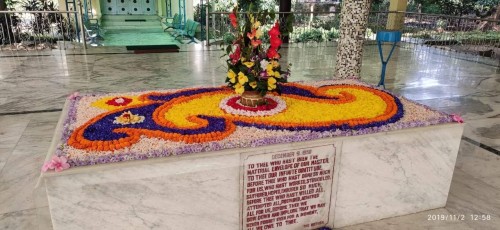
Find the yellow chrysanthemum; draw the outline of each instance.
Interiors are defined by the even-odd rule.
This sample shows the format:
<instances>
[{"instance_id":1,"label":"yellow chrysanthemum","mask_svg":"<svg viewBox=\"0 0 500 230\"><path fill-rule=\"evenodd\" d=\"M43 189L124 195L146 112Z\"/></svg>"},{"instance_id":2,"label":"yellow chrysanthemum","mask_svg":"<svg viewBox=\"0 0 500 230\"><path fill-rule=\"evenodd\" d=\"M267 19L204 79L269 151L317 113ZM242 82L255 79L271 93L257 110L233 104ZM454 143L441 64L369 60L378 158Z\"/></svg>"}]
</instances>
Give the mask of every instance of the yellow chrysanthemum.
<instances>
[{"instance_id":1,"label":"yellow chrysanthemum","mask_svg":"<svg viewBox=\"0 0 500 230\"><path fill-rule=\"evenodd\" d=\"M274 77L270 77L268 80L268 90L272 90L276 89L276 82L277 82L275 78Z\"/></svg>"},{"instance_id":2,"label":"yellow chrysanthemum","mask_svg":"<svg viewBox=\"0 0 500 230\"><path fill-rule=\"evenodd\" d=\"M281 78L281 76L280 72L276 71L274 73L274 77L279 78Z\"/></svg>"},{"instance_id":3,"label":"yellow chrysanthemum","mask_svg":"<svg viewBox=\"0 0 500 230\"><path fill-rule=\"evenodd\" d=\"M243 64L248 68L250 68L254 66L254 62L244 62Z\"/></svg>"},{"instance_id":4,"label":"yellow chrysanthemum","mask_svg":"<svg viewBox=\"0 0 500 230\"><path fill-rule=\"evenodd\" d=\"M242 94L245 90L243 85L239 83L238 83L233 87L235 88L235 92L239 94Z\"/></svg>"},{"instance_id":5,"label":"yellow chrysanthemum","mask_svg":"<svg viewBox=\"0 0 500 230\"><path fill-rule=\"evenodd\" d=\"M248 78L243 72L239 72L238 75L238 83L242 84L242 85L246 83L247 81L248 83Z\"/></svg>"},{"instance_id":6,"label":"yellow chrysanthemum","mask_svg":"<svg viewBox=\"0 0 500 230\"><path fill-rule=\"evenodd\" d=\"M257 82L255 81L251 82L249 84L252 88L256 88L257 86Z\"/></svg>"},{"instance_id":7,"label":"yellow chrysanthemum","mask_svg":"<svg viewBox=\"0 0 500 230\"><path fill-rule=\"evenodd\" d=\"M274 74L273 67L271 63L269 63L266 67L266 71L268 76L273 76Z\"/></svg>"},{"instance_id":8,"label":"yellow chrysanthemum","mask_svg":"<svg viewBox=\"0 0 500 230\"><path fill-rule=\"evenodd\" d=\"M229 70L227 74L228 78L229 78L231 83L235 83L236 81L236 74L233 72L235 71Z\"/></svg>"}]
</instances>

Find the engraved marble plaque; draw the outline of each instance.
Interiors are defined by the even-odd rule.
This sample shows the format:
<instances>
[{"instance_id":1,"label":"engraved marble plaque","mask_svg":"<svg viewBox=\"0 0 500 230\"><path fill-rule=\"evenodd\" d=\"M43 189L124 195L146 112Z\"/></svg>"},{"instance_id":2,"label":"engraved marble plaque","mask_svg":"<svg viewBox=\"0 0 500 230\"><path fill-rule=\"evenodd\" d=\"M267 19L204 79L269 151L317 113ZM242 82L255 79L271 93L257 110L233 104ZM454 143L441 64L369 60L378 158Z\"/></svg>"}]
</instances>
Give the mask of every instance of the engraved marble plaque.
<instances>
[{"instance_id":1,"label":"engraved marble plaque","mask_svg":"<svg viewBox=\"0 0 500 230\"><path fill-rule=\"evenodd\" d=\"M321 146L285 150L268 153L250 153L242 155L242 196L242 225L241 229L248 230L277 229L313 229L323 226L328 223L331 201L335 152L334 144Z\"/></svg>"}]
</instances>

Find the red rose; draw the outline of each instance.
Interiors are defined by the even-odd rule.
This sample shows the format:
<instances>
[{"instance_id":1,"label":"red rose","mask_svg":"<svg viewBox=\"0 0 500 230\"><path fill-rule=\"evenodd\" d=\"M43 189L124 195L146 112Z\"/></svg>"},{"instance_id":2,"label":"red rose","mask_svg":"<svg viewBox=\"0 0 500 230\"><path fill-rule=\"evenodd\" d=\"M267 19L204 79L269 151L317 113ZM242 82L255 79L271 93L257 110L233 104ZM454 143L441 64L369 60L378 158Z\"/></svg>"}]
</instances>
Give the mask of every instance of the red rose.
<instances>
[{"instance_id":1,"label":"red rose","mask_svg":"<svg viewBox=\"0 0 500 230\"><path fill-rule=\"evenodd\" d=\"M282 43L282 40L278 37L271 37L270 40L270 47L276 49L278 49Z\"/></svg>"},{"instance_id":2,"label":"red rose","mask_svg":"<svg viewBox=\"0 0 500 230\"><path fill-rule=\"evenodd\" d=\"M271 48L268 49L267 53L267 57L270 59L279 59L280 57L280 56L277 51L277 50L271 47Z\"/></svg>"},{"instance_id":3,"label":"red rose","mask_svg":"<svg viewBox=\"0 0 500 230\"><path fill-rule=\"evenodd\" d=\"M232 25L235 29L237 26L237 18L234 12L229 15L229 17Z\"/></svg>"},{"instance_id":4,"label":"red rose","mask_svg":"<svg viewBox=\"0 0 500 230\"><path fill-rule=\"evenodd\" d=\"M279 24L280 23L276 22L272 29L268 32L269 36L272 37L276 37L280 35Z\"/></svg>"}]
</instances>

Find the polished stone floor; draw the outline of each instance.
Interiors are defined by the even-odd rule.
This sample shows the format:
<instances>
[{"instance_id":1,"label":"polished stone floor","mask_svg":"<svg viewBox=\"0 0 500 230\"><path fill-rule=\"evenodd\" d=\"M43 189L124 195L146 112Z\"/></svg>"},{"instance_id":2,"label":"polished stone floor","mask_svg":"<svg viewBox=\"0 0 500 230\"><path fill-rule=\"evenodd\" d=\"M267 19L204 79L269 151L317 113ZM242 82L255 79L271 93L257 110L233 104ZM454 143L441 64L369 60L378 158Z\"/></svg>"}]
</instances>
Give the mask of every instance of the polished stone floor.
<instances>
[{"instance_id":1,"label":"polished stone floor","mask_svg":"<svg viewBox=\"0 0 500 230\"><path fill-rule=\"evenodd\" d=\"M57 122L66 97L73 92L121 92L185 87L199 85L221 85L225 76L225 63L220 57L223 53L213 46L210 50L198 45L181 47L180 53L144 54L137 55L128 53L122 47L98 47L86 52L79 50L31 52L0 52L0 229L51 229L46 202L40 202L34 189ZM497 229L500 224L500 127L500 68L496 60L467 56L427 47L398 48L389 63L386 82L387 89L436 109L461 115L467 123L463 137L447 204L445 208L348 227L343 229ZM336 47L299 46L281 49L284 60L293 63L291 81L303 81L333 78ZM380 62L376 46L369 45L365 48L361 78L365 81L374 84L378 82ZM434 215L465 215L465 220L427 220ZM473 220L470 215L490 215L492 220Z\"/></svg>"}]
</instances>

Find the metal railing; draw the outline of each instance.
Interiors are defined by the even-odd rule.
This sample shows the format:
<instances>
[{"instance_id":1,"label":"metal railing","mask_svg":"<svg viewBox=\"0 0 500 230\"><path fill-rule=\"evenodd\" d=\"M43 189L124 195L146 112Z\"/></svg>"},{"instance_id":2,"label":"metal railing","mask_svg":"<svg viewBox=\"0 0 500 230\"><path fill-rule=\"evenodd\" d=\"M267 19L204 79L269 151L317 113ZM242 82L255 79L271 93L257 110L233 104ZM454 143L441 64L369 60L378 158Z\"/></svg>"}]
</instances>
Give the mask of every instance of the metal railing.
<instances>
[{"instance_id":1,"label":"metal railing","mask_svg":"<svg viewBox=\"0 0 500 230\"><path fill-rule=\"evenodd\" d=\"M293 14L293 19L292 23L294 31L289 34L289 42L293 43L302 42L315 42L319 43L324 42L330 42L336 40L339 34L338 31L340 19L339 16L340 16L339 12L314 13L310 12L277 12L275 18L280 24L284 24L288 15ZM229 42L234 34L234 29L230 26L229 16L230 12L209 12L207 18L205 31L208 45L214 44L218 44L222 42ZM264 42L267 42L266 38L267 32L275 21L269 21L268 23L263 25L264 38Z\"/></svg>"},{"instance_id":2,"label":"metal railing","mask_svg":"<svg viewBox=\"0 0 500 230\"><path fill-rule=\"evenodd\" d=\"M82 25L81 15L76 11L0 11L0 50L36 50L54 48L65 49L78 47L77 44L84 40L84 32L83 27L77 25Z\"/></svg>"},{"instance_id":3,"label":"metal railing","mask_svg":"<svg viewBox=\"0 0 500 230\"><path fill-rule=\"evenodd\" d=\"M372 11L369 15L367 29L365 35L365 40L375 40L377 31L385 29L389 18L389 14L405 14L405 20L402 28L403 36L401 46L429 45L436 46L444 46L457 51L466 52L485 56L489 56L493 53L500 55L500 33L491 29L492 25L500 25L500 21L476 18L429 14L394 11ZM337 11L333 12L293 12L294 17L293 24L293 31L289 37L289 43L312 43L319 46L329 45L336 46L336 42L339 36L340 12ZM234 31L229 22L229 12L210 12L207 18L206 36L208 45L219 44L224 42L228 43L232 40ZM264 33L272 26L270 25L264 25ZM276 13L282 16L290 13Z\"/></svg>"}]
</instances>

